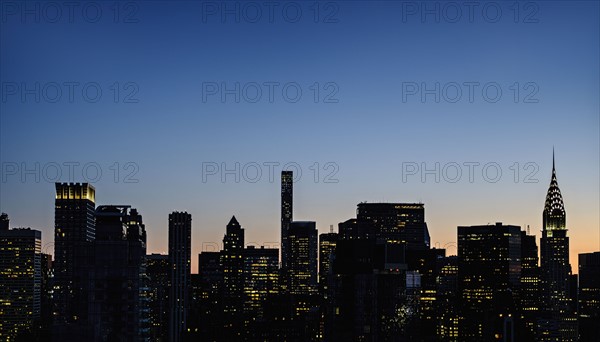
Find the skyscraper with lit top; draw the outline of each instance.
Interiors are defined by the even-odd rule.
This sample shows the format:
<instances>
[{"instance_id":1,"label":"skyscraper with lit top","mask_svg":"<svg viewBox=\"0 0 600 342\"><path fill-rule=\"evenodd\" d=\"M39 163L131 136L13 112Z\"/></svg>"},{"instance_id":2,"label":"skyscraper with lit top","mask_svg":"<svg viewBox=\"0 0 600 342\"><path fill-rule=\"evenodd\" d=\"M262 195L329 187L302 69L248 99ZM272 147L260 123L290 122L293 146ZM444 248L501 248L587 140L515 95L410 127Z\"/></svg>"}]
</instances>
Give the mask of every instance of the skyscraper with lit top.
<instances>
[{"instance_id":1,"label":"skyscraper with lit top","mask_svg":"<svg viewBox=\"0 0 600 342\"><path fill-rule=\"evenodd\" d=\"M571 273L571 266L569 260L569 237L567 236L566 213L562 195L558 185L554 158L554 154L551 181L547 193L543 213L543 227L540 248L540 272L542 296L542 325L539 329L538 339L552 341L569 341L577 339L577 323L574 313L572 301L569 294L569 280Z\"/></svg>"}]
</instances>

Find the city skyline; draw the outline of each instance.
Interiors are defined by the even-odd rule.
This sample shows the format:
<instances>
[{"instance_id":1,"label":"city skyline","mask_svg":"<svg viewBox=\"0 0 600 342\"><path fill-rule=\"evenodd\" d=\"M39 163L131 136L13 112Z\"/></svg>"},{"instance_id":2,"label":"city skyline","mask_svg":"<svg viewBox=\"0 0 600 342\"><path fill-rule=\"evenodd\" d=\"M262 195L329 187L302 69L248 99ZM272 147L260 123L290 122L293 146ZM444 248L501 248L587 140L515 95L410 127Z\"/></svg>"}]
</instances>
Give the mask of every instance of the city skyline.
<instances>
[{"instance_id":1,"label":"city skyline","mask_svg":"<svg viewBox=\"0 0 600 342\"><path fill-rule=\"evenodd\" d=\"M578 230L572 226L569 222L575 218L570 214L567 226L570 232L569 235L572 241L586 241L588 247L571 247L569 251L571 260L577 260L577 255L583 253L591 252L600 248L600 226L597 233L598 237L597 242L592 239L585 238L578 234ZM275 233L279 235L260 234L253 230L249 224L243 225L248 228L246 236L263 236L263 240L251 239L246 239L246 245L253 245L257 247L264 246L274 248L280 248L279 237L281 224L281 220L272 224L275 225L279 224L279 229ZM204 240L196 241L198 234L198 230L204 230L192 223L192 255L196 255L204 251L216 251L223 247L221 239L211 240ZM536 238L539 242L542 234L542 223L541 221L537 230L533 224L520 224L507 219L502 214L498 214L486 222L491 226L497 222L502 222L506 224L513 224L529 230ZM430 224L431 236L431 247L442 248L448 249L449 255L456 255L457 242L455 231L454 234L454 240L444 241L441 242L436 236L439 230L434 228L433 224ZM154 247L150 241L159 240L167 247L164 237L157 236L156 234L160 234L160 228L149 230L148 239L148 253L168 254L168 250ZM354 213L349 213L347 217L340 217L337 222L327 223L320 223L316 221L319 234L329 232L329 229L324 229L325 226L329 227L332 223L335 227L339 223L344 221L349 217L354 216ZM53 254L53 248L52 241L48 241L46 232L46 238L42 238L43 252ZM426 202L420 201L427 209L427 222L436 221L431 219L431 209ZM460 226L481 224L483 222L468 222L460 221L465 223L457 224L454 228ZM558 171L554 171L554 155L552 156L553 164L551 183L556 172L560 174L560 160L558 161L559 167ZM197 266L196 259L192 257L192 273L197 273ZM111 202L98 202L97 205L107 205L111 203L119 203L124 201L117 199ZM355 204L362 203L383 203L387 201L360 201ZM303 192L300 188L304 185L300 181L299 185L295 185L295 190ZM301 200L295 199L295 203L303 203L295 206L296 209L305 204ZM174 210L180 210L189 212L193 215L194 210L189 210L173 208L170 212ZM14 227L30 227L28 225L14 225ZM44 232L45 230L38 227L31 227ZM12 223L16 218L9 214ZM168 223L168 219L165 226L165 232L167 231ZM216 236L220 236L220 232L216 229ZM573 273L577 273L577 268L573 268ZM569 207L568 200L565 207ZM196 238L194 236L194 231L196 231ZM330 184L323 184L324 187ZM272 204L278 207L277 203ZM543 212L543 205L540 211ZM539 183L544 183L541 179ZM95 198L96 193L92 194ZM391 201L394 202L403 202L401 201ZM195 219L197 222L200 218ZM310 219L310 216L305 219Z\"/></svg>"}]
</instances>

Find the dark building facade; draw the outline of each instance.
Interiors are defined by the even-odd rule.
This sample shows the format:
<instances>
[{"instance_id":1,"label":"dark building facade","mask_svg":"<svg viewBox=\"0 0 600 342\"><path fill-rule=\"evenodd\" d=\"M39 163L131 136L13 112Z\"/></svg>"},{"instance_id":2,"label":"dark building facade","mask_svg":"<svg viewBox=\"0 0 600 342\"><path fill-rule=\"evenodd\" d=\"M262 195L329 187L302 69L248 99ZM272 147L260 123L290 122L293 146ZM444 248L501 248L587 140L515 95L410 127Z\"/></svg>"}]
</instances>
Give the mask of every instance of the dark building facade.
<instances>
[{"instance_id":1,"label":"dark building facade","mask_svg":"<svg viewBox=\"0 0 600 342\"><path fill-rule=\"evenodd\" d=\"M41 312L41 285L42 281L41 266L41 232L37 230L21 228L20 229L0 230L0 340L7 341L15 341L17 336L31 335L37 327Z\"/></svg>"},{"instance_id":2,"label":"dark building facade","mask_svg":"<svg viewBox=\"0 0 600 342\"><path fill-rule=\"evenodd\" d=\"M148 292L149 326L149 333L151 341L157 341L159 342L168 341L168 333L169 311L168 312L169 298L170 264L168 255L162 254L151 254L146 256L146 268Z\"/></svg>"},{"instance_id":3,"label":"dark building facade","mask_svg":"<svg viewBox=\"0 0 600 342\"><path fill-rule=\"evenodd\" d=\"M517 315L515 294L519 288L521 272L521 234L520 227L496 223L496 225L472 226L458 226L458 263L459 289L462 296L461 301L461 319L459 323L459 334L460 340L492 340L498 338L508 341L515 340L515 319Z\"/></svg>"},{"instance_id":4,"label":"dark building facade","mask_svg":"<svg viewBox=\"0 0 600 342\"><path fill-rule=\"evenodd\" d=\"M222 303L224 319L224 330L228 339L239 339L242 333L244 301L244 240L244 230L240 225L234 215L226 226L226 233L223 240L223 250L221 254L221 262L223 273Z\"/></svg>"},{"instance_id":5,"label":"dark building facade","mask_svg":"<svg viewBox=\"0 0 600 342\"><path fill-rule=\"evenodd\" d=\"M289 266L288 264L290 259L289 254L289 247L288 238L290 225L293 220L293 171L282 171L281 174L281 263L282 273L285 273ZM282 276L283 281L287 280L287 276ZM281 284L285 287L285 284Z\"/></svg>"},{"instance_id":6,"label":"dark building facade","mask_svg":"<svg viewBox=\"0 0 600 342\"><path fill-rule=\"evenodd\" d=\"M85 278L87 263L90 258L89 252L95 237L95 188L87 183L56 183L54 245L55 249L54 262L55 289L54 293L55 303L55 323L57 327L57 333L67 338L78 335L73 329L77 330L80 327L69 327L73 325L78 325L86 320L87 310L87 295L84 288L88 282Z\"/></svg>"},{"instance_id":7,"label":"dark building facade","mask_svg":"<svg viewBox=\"0 0 600 342\"><path fill-rule=\"evenodd\" d=\"M191 285L191 233L192 219L191 215L186 212L172 212L169 216L169 223L168 232L169 236L168 243L169 247L170 279L169 306L169 341L174 342L182 341L183 335L187 328L187 318L189 306L189 292Z\"/></svg>"},{"instance_id":8,"label":"dark building facade","mask_svg":"<svg viewBox=\"0 0 600 342\"><path fill-rule=\"evenodd\" d=\"M424 206L422 203L359 203L357 209L357 226L359 236L370 238L372 237L387 240L394 240L403 241L406 245L406 249L410 251L415 250L424 250L429 248L430 244L430 237L425 219Z\"/></svg>"},{"instance_id":9,"label":"dark building facade","mask_svg":"<svg viewBox=\"0 0 600 342\"><path fill-rule=\"evenodd\" d=\"M244 320L246 328L246 336L252 335L255 324L264 325L264 311L266 301L279 293L279 250L272 248L256 248L253 246L248 246L244 251L243 255L244 303Z\"/></svg>"},{"instance_id":10,"label":"dark building facade","mask_svg":"<svg viewBox=\"0 0 600 342\"><path fill-rule=\"evenodd\" d=\"M295 221L291 223L288 238L290 261L289 259L288 281L289 291L294 294L302 294L304 295L317 293L317 251L318 251L316 222L310 221Z\"/></svg>"},{"instance_id":11,"label":"dark building facade","mask_svg":"<svg viewBox=\"0 0 600 342\"><path fill-rule=\"evenodd\" d=\"M102 205L96 209L96 238L93 244L93 254L88 270L89 287L88 312L89 325L92 332L92 339L96 341L149 341L148 297L146 278L146 231L140 214L129 206Z\"/></svg>"},{"instance_id":12,"label":"dark building facade","mask_svg":"<svg viewBox=\"0 0 600 342\"><path fill-rule=\"evenodd\" d=\"M335 250L337 242L339 238L338 234L332 231L328 233L324 233L319 235L319 268L318 272L319 276L318 280L319 282L319 289L321 294L324 295L326 294L328 278L331 273L332 267L332 262L335 255Z\"/></svg>"},{"instance_id":13,"label":"dark building facade","mask_svg":"<svg viewBox=\"0 0 600 342\"><path fill-rule=\"evenodd\" d=\"M600 341L600 252L588 253L579 254L579 294L578 298L579 334L580 341L585 342Z\"/></svg>"}]
</instances>

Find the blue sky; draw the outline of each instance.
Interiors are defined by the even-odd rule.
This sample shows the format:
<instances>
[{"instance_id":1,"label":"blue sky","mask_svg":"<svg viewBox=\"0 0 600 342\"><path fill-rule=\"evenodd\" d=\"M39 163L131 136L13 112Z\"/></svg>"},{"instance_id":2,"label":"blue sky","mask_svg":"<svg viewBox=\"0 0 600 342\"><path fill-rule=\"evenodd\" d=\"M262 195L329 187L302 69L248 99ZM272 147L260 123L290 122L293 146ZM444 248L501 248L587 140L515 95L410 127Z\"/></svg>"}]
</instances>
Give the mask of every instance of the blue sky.
<instances>
[{"instance_id":1,"label":"blue sky","mask_svg":"<svg viewBox=\"0 0 600 342\"><path fill-rule=\"evenodd\" d=\"M96 183L98 204L131 204L143 214L149 234L149 251L166 252L167 216L173 209L192 212L194 254L213 242L220 242L229 218L234 214L246 229L247 241L270 244L279 240L279 181L269 182L264 163L277 162L276 176L287 162L296 162L304 174L296 184L294 218L316 220L320 231L354 216L359 201L424 202L432 240L442 246L456 241L456 226L500 221L540 229L544 197L550 179L552 147L556 150L558 179L565 199L573 253L599 250L599 126L599 4L593 1L499 2L481 2L470 20L465 2L458 2L462 15L458 20L445 2L359 1L331 2L274 2L273 21L263 2L149 1L127 3L95 2L76 8L70 21L67 8L61 7L62 16L52 23L56 9L43 2L28 2L39 15L23 14L23 3L3 1L0 36L0 76L3 94L0 117L0 160L3 164L0 197L0 210L9 213L14 226L41 228L45 244L53 235L53 183L43 173L60 164L62 181L70 181L64 163L79 162L73 181L86 181L81 169L88 163L101 167L102 175ZM220 174L203 177L203 162L234 167L235 163L262 165L263 176L256 184L229 176L223 184ZM455 183L429 175L423 183L419 174L403 177L403 162L434 168L436 161L440 166L460 164L464 175ZM240 100L206 93L209 83L233 89L240 83ZM480 169L489 162L502 168L502 177L495 184L485 180ZM439 104L432 95L406 94L408 84L434 88L439 82ZM322 169L329 162L335 163L337 184L322 182L331 169ZM472 184L467 180L465 162L479 162ZM80 94L86 83L91 99L99 87L103 95L93 104ZM40 164L38 183L31 174L22 179L22 166L33 168ZM272 104L264 82L278 82ZM472 103L468 98L466 82L477 82ZM73 101L69 101L67 82L76 82ZM256 96L254 84L260 85L262 93L255 104L247 100ZM288 103L297 87L303 95L296 103ZM223 9L234 10L238 4L240 20L227 11L222 23ZM536 183L525 183L524 176L535 170ZM424 12L438 5L441 19ZM288 99L280 93L285 83L292 86ZM325 103L325 96L335 90L336 103ZM62 93L55 103L51 103L58 83ZM40 97L39 103L23 89L33 89ZM448 101L456 97L456 84L463 91L455 104ZM137 184L123 181L132 170ZM496 89L503 91L497 102L491 103ZM314 178L314 162L319 164L318 183ZM481 92L486 83L490 88L487 100ZM257 7L263 16L251 23ZM515 162L520 170L517 183L514 179ZM121 169L115 183L115 162ZM96 23L93 10L102 10ZM320 92L315 104L315 82ZM303 11L294 23L297 7ZM130 161L136 167L123 168ZM315 8L320 14L315 24Z\"/></svg>"}]
</instances>

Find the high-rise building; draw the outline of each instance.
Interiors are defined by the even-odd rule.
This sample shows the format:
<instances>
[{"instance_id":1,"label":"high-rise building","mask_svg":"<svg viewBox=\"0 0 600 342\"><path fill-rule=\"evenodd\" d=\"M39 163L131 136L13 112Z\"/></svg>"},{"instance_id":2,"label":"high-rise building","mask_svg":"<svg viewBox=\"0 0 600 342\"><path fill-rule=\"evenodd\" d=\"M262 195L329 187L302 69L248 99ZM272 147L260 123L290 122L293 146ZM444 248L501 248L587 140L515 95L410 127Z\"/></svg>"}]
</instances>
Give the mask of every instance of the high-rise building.
<instances>
[{"instance_id":1,"label":"high-rise building","mask_svg":"<svg viewBox=\"0 0 600 342\"><path fill-rule=\"evenodd\" d=\"M170 279L169 308L169 341L178 342L182 340L183 334L186 330L187 315L189 307L189 292L191 284L191 229L192 219L191 215L186 212L174 212L169 215L169 237L168 241L169 249L169 262L171 266Z\"/></svg>"},{"instance_id":2,"label":"high-rise building","mask_svg":"<svg viewBox=\"0 0 600 342\"><path fill-rule=\"evenodd\" d=\"M579 335L580 341L585 342L600 341L600 252L588 253L579 254L579 294L578 298L579 302L578 312L579 318Z\"/></svg>"},{"instance_id":3,"label":"high-rise building","mask_svg":"<svg viewBox=\"0 0 600 342\"><path fill-rule=\"evenodd\" d=\"M332 264L332 274L329 278L325 319L325 341L396 341L402 338L410 341L412 330L406 327L417 315L410 310L415 307L406 301L406 266L403 259L405 253L397 253L405 247L392 242L372 239L351 238L339 240L336 245L335 258Z\"/></svg>"},{"instance_id":4,"label":"high-rise building","mask_svg":"<svg viewBox=\"0 0 600 342\"><path fill-rule=\"evenodd\" d=\"M264 305L267 299L279 293L278 285L279 273L279 250L274 248L264 248L264 245L257 249L253 246L248 246L243 253L243 258L244 264L243 268L244 278L244 313L246 325L251 327L254 322L263 320L264 316Z\"/></svg>"},{"instance_id":5,"label":"high-rise building","mask_svg":"<svg viewBox=\"0 0 600 342\"><path fill-rule=\"evenodd\" d=\"M222 338L221 334L223 330L223 322L222 297L221 299L223 276L223 271L221 263L221 252L214 252L204 251L199 254L198 261L198 274L199 280L194 298L194 319L200 335L204 341L216 341Z\"/></svg>"},{"instance_id":6,"label":"high-rise building","mask_svg":"<svg viewBox=\"0 0 600 342\"><path fill-rule=\"evenodd\" d=\"M162 254L154 254L146 255L146 271L147 277L149 318L150 334L151 341L168 341L168 336L169 312L168 310L169 298L170 264L168 255Z\"/></svg>"},{"instance_id":7,"label":"high-rise building","mask_svg":"<svg viewBox=\"0 0 600 342\"><path fill-rule=\"evenodd\" d=\"M15 341L16 335L31 334L36 320L40 319L41 305L41 232L37 230L23 229L0 230L0 341Z\"/></svg>"},{"instance_id":8,"label":"high-rise building","mask_svg":"<svg viewBox=\"0 0 600 342\"><path fill-rule=\"evenodd\" d=\"M458 265L459 287L462 298L462 320L459 324L459 335L461 340L491 340L499 338L506 341L511 341L515 339L514 321L517 313L514 294L519 287L521 271L521 234L520 227L496 223L496 225L472 226L458 226Z\"/></svg>"},{"instance_id":9,"label":"high-rise building","mask_svg":"<svg viewBox=\"0 0 600 342\"><path fill-rule=\"evenodd\" d=\"M318 272L319 276L319 287L321 294L325 295L327 291L327 285L328 277L331 273L332 265L333 258L335 257L335 250L337 242L339 238L338 233L334 233L333 229L328 233L324 233L319 235L319 268Z\"/></svg>"},{"instance_id":10,"label":"high-rise building","mask_svg":"<svg viewBox=\"0 0 600 342\"><path fill-rule=\"evenodd\" d=\"M424 206L422 203L359 203L357 209L357 219L358 231L363 237L372 238L378 238L386 240L397 240L404 241L408 251L429 249L430 243L430 237L425 219Z\"/></svg>"},{"instance_id":11,"label":"high-rise building","mask_svg":"<svg viewBox=\"0 0 600 342\"><path fill-rule=\"evenodd\" d=\"M244 235L244 230L240 225L234 215L226 226L226 233L223 240L223 250L221 254L221 261L223 273L223 312L226 337L236 339L242 334L242 323L244 303Z\"/></svg>"},{"instance_id":12,"label":"high-rise building","mask_svg":"<svg viewBox=\"0 0 600 342\"><path fill-rule=\"evenodd\" d=\"M91 339L97 341L109 341L117 339L128 341L147 341L149 337L148 296L146 284L146 231L140 213L126 205L104 205L98 207L96 211L96 238L93 244L93 251L87 274L89 278L88 320L93 334Z\"/></svg>"},{"instance_id":13,"label":"high-rise building","mask_svg":"<svg viewBox=\"0 0 600 342\"><path fill-rule=\"evenodd\" d=\"M282 171L281 174L281 255L282 269L285 271L288 267L288 263L290 259L289 254L289 247L288 238L290 225L293 220L293 171Z\"/></svg>"},{"instance_id":14,"label":"high-rise building","mask_svg":"<svg viewBox=\"0 0 600 342\"><path fill-rule=\"evenodd\" d=\"M459 320L460 316L458 308L458 302L460 297L458 283L458 256L449 256L437 259L438 276L436 281L437 285L436 304L435 303L436 317L436 334L439 341L459 341Z\"/></svg>"},{"instance_id":15,"label":"high-rise building","mask_svg":"<svg viewBox=\"0 0 600 342\"><path fill-rule=\"evenodd\" d=\"M85 274L92 244L95 238L95 188L87 183L56 183L54 245L55 249L54 258L54 267L55 285L54 296L56 308L55 323L58 328L57 334L61 335L63 339L73 338L77 335L62 335L74 332L64 324L71 323L77 324L86 320L87 312L87 294L85 290L86 283Z\"/></svg>"},{"instance_id":16,"label":"high-rise building","mask_svg":"<svg viewBox=\"0 0 600 342\"><path fill-rule=\"evenodd\" d=\"M289 291L293 294L314 294L317 290L317 254L318 248L316 223L313 221L293 221L290 226L288 237L289 253L289 258L288 281Z\"/></svg>"},{"instance_id":17,"label":"high-rise building","mask_svg":"<svg viewBox=\"0 0 600 342\"><path fill-rule=\"evenodd\" d=\"M551 181L546 197L543 213L543 227L540 247L540 262L541 298L543 302L542 313L546 321L539 329L539 339L552 341L557 340L568 341L577 340L577 331L576 320L574 312L576 303L572 301L569 288L571 271L571 266L569 260L569 238L567 234L565 205L557 181L554 159L554 155Z\"/></svg>"},{"instance_id":18,"label":"high-rise building","mask_svg":"<svg viewBox=\"0 0 600 342\"><path fill-rule=\"evenodd\" d=\"M539 296L539 282L538 249L535 235L528 235L526 231L521 231L521 273L519 293L519 307L524 330L523 333L526 334L524 339L529 340L534 340L535 336L537 316L539 312L540 303Z\"/></svg>"}]
</instances>

